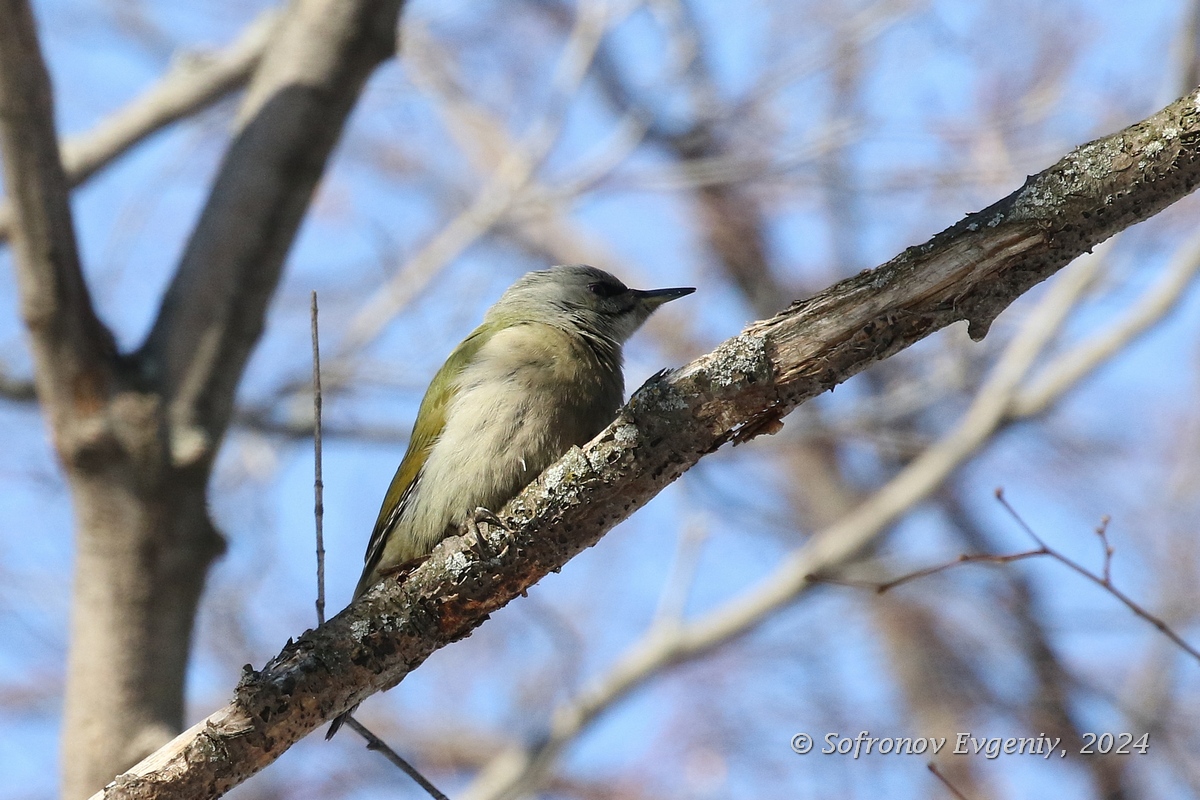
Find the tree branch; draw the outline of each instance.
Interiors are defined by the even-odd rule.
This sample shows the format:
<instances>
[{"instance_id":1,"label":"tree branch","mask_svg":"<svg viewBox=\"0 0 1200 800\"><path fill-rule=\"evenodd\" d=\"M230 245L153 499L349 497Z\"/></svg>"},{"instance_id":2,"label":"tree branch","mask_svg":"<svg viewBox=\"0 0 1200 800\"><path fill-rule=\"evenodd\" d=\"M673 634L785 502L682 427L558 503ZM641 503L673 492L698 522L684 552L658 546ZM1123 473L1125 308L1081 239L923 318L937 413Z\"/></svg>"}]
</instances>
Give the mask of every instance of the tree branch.
<instances>
[{"instance_id":1,"label":"tree branch","mask_svg":"<svg viewBox=\"0 0 1200 800\"><path fill-rule=\"evenodd\" d=\"M1039 353L1048 345L1096 272L1097 260L1092 258L1055 281L1002 354L961 421L955 429L912 461L886 484L838 515L767 578L706 614L668 628L650 629L615 662L608 672L556 707L548 731L527 747L516 745L497 755L462 796L467 800L493 800L526 796L545 783L555 761L566 746L604 712L670 666L698 658L750 631L816 583L811 573L838 566L862 551L904 513L940 484L996 430L1013 393Z\"/></svg>"},{"instance_id":2,"label":"tree branch","mask_svg":"<svg viewBox=\"0 0 1200 800\"><path fill-rule=\"evenodd\" d=\"M3 157L5 190L13 209L15 262L24 320L30 336L35 366L35 384L60 452L68 462L102 434L85 423L100 414L113 387L116 350L112 335L96 316L82 272L69 204L69 187L59 158L50 81L39 46L34 19L26 0L0 0L0 153Z\"/></svg>"},{"instance_id":3,"label":"tree branch","mask_svg":"<svg viewBox=\"0 0 1200 800\"><path fill-rule=\"evenodd\" d=\"M596 717L667 667L697 658L751 629L816 583L843 582L812 574L840 567L883 533L906 510L920 503L1006 423L1039 415L1178 305L1200 268L1199 235L1182 246L1160 279L1111 327L1121 335L1109 337L1107 330L1063 352L1022 387L1036 357L1046 349L1098 269L1095 257L1060 280L1033 311L992 370L960 424L849 513L822 529L796 556L754 588L701 618L665 630L652 628L619 659L606 677L599 679L579 697L559 705L550 731L531 748L514 747L498 754L462 796L473 800L514 796L545 784L545 771L556 755Z\"/></svg>"},{"instance_id":4,"label":"tree branch","mask_svg":"<svg viewBox=\"0 0 1200 800\"><path fill-rule=\"evenodd\" d=\"M0 370L0 398L7 400L23 402L31 402L36 401L36 391L33 381L13 377Z\"/></svg>"},{"instance_id":5,"label":"tree branch","mask_svg":"<svg viewBox=\"0 0 1200 800\"><path fill-rule=\"evenodd\" d=\"M226 154L214 187L142 351L146 369L162 379L169 401L168 414L171 459L176 467L210 461L229 421L235 387L250 353L262 330L266 311L284 261L317 182L364 83L376 66L393 54L401 0L299 0L278 27L251 84L239 116L240 129Z\"/></svg>"},{"instance_id":6,"label":"tree branch","mask_svg":"<svg viewBox=\"0 0 1200 800\"><path fill-rule=\"evenodd\" d=\"M157 131L214 103L246 82L257 65L280 15L278 11L272 10L261 15L228 47L213 53L189 53L175 62L166 75L148 90L88 132L65 139L61 144L62 164L70 187L78 186L99 170ZM13 221L11 203L0 201L0 243L10 237Z\"/></svg>"},{"instance_id":7,"label":"tree branch","mask_svg":"<svg viewBox=\"0 0 1200 800\"><path fill-rule=\"evenodd\" d=\"M994 317L1020 294L1111 235L1188 194L1200 183L1200 91L1193 92L1142 123L1081 147L1007 197L878 268L848 279L768 320L761 321L680 370L653 378L636 393L614 423L583 449L573 449L504 509L510 532L487 528L480 536L450 538L401 585L385 583L322 626L292 642L260 672L247 668L231 702L108 786L97 798L178 797L219 794L267 765L285 749L327 719L380 690L394 686L438 648L466 636L490 614L601 537L703 456L730 441L741 442L778 428L782 416L801 403L943 327L965 319L974 338L983 337Z\"/></svg>"}]
</instances>

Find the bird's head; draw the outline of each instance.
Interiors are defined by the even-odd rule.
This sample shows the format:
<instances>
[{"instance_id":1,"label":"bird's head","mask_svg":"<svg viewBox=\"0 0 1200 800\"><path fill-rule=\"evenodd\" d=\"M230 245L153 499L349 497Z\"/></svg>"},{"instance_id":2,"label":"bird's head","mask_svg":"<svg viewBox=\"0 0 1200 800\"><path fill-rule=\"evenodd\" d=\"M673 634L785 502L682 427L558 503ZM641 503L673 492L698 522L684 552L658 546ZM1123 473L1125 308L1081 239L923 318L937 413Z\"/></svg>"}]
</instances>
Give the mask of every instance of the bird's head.
<instances>
[{"instance_id":1,"label":"bird's head","mask_svg":"<svg viewBox=\"0 0 1200 800\"><path fill-rule=\"evenodd\" d=\"M614 276L602 270L587 265L569 265L528 273L511 286L488 312L488 321L508 325L526 322L541 322L607 341L619 348L660 305L696 291L690 287L647 290L630 289Z\"/></svg>"}]
</instances>

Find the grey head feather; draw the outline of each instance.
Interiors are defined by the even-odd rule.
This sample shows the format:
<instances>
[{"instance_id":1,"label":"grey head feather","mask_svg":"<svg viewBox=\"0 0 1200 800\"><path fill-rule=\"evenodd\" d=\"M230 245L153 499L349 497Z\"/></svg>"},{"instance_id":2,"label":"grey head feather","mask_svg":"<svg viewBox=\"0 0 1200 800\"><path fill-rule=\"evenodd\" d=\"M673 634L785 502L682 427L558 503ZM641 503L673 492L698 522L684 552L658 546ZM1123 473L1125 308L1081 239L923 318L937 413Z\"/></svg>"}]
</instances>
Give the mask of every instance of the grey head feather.
<instances>
[{"instance_id":1,"label":"grey head feather","mask_svg":"<svg viewBox=\"0 0 1200 800\"><path fill-rule=\"evenodd\" d=\"M568 332L582 336L595 346L609 350L619 361L621 346L646 320L654 310L667 301L692 293L692 288L645 290L630 289L609 272L587 265L565 265L528 273L511 286L488 312L485 321L505 325L536 322L552 325Z\"/></svg>"}]
</instances>

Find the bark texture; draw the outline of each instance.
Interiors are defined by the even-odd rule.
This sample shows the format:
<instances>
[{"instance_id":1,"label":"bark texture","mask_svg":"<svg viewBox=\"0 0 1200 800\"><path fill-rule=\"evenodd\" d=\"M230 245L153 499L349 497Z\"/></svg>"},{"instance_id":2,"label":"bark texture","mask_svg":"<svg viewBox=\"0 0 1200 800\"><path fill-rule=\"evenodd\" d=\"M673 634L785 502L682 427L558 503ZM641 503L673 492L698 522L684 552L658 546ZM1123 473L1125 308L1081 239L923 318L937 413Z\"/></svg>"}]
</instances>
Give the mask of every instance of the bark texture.
<instances>
[{"instance_id":1,"label":"bark texture","mask_svg":"<svg viewBox=\"0 0 1200 800\"><path fill-rule=\"evenodd\" d=\"M486 529L480 537L450 538L402 585L384 584L318 629L290 643L260 671L247 668L231 702L111 784L96 798L180 798L218 795L250 776L324 721L377 691L395 686L436 649L470 634L488 615L597 540L707 453L779 429L782 417L795 406L954 321L966 320L972 337L983 338L996 315L1021 294L1106 238L1190 193L1200 182L1200 91L1193 92L1147 120L1079 148L1004 199L876 269L866 271L751 327L683 368L654 377L637 392L612 425L584 448L571 450L501 513L511 530ZM680 653L704 643L679 640Z\"/></svg>"}]
</instances>

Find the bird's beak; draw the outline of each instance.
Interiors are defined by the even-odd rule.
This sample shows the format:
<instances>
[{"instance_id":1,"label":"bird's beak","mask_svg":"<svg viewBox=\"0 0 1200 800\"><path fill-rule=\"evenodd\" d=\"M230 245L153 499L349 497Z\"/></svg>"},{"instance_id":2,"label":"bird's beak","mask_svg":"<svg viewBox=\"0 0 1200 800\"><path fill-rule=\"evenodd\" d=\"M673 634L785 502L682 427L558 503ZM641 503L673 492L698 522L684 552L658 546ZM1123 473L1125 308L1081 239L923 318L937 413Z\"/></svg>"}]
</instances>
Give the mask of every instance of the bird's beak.
<instances>
[{"instance_id":1,"label":"bird's beak","mask_svg":"<svg viewBox=\"0 0 1200 800\"><path fill-rule=\"evenodd\" d=\"M681 287L679 288L672 288L649 290L632 290L634 295L650 309L654 309L669 301L683 297L694 292L695 287Z\"/></svg>"}]
</instances>

